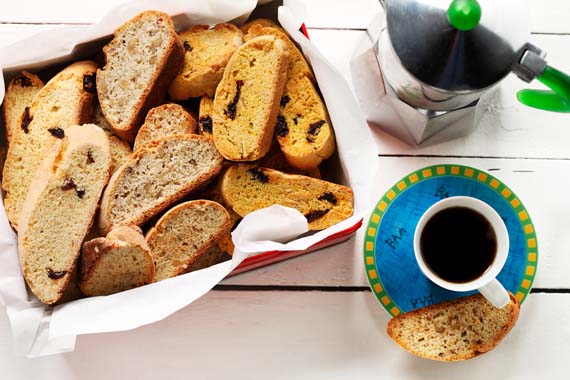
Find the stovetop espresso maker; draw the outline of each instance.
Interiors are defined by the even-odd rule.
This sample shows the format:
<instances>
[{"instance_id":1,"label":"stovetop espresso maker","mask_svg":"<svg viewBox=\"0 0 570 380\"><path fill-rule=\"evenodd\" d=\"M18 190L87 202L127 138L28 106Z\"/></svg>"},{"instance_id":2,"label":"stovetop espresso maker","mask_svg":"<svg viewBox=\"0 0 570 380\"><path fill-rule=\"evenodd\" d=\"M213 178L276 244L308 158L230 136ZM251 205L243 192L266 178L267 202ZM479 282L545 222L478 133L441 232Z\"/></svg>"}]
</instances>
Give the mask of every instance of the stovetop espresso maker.
<instances>
[{"instance_id":1,"label":"stovetop espresso maker","mask_svg":"<svg viewBox=\"0 0 570 380\"><path fill-rule=\"evenodd\" d=\"M387 116L378 122L379 126L391 134L414 145L418 145L450 127L457 133L445 133L451 138L476 124L481 113L476 111L482 95L494 87L511 72L528 83L536 78L550 88L549 90L522 90L517 95L520 102L528 106L550 111L570 112L570 77L548 65L544 59L545 53L539 48L529 43L525 2L517 0L380 0L384 10L383 26L375 49L377 54L382 76L381 89L385 98L380 107L386 107L386 112L377 112Z\"/></svg>"}]
</instances>

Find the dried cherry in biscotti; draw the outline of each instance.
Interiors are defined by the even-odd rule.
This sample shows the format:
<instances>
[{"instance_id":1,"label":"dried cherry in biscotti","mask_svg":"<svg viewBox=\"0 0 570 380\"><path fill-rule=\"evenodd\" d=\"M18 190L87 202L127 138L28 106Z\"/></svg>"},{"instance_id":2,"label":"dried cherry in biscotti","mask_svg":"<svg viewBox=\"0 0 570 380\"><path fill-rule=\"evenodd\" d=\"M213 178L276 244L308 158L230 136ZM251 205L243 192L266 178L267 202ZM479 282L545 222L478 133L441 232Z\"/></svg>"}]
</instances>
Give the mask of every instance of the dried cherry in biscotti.
<instances>
[{"instance_id":1,"label":"dried cherry in biscotti","mask_svg":"<svg viewBox=\"0 0 570 380\"><path fill-rule=\"evenodd\" d=\"M286 95L282 96L282 97L280 101L280 105L281 107L285 107L290 100L289 96Z\"/></svg>"},{"instance_id":2,"label":"dried cherry in biscotti","mask_svg":"<svg viewBox=\"0 0 570 380\"><path fill-rule=\"evenodd\" d=\"M311 124L310 125L308 131L307 130L308 135L306 138L308 142L313 142L314 140L314 136L316 136L319 132L321 127L325 124L326 120L320 120L316 122Z\"/></svg>"},{"instance_id":3,"label":"dried cherry in biscotti","mask_svg":"<svg viewBox=\"0 0 570 380\"><path fill-rule=\"evenodd\" d=\"M29 107L25 107L22 117L21 126L22 129L26 134L29 133L28 125L32 122L33 118L34 117L30 115L30 109Z\"/></svg>"},{"instance_id":4,"label":"dried cherry in biscotti","mask_svg":"<svg viewBox=\"0 0 570 380\"><path fill-rule=\"evenodd\" d=\"M61 186L61 189L65 191L73 189L77 186L76 185L72 179L68 177L66 178L65 178Z\"/></svg>"},{"instance_id":5,"label":"dried cherry in biscotti","mask_svg":"<svg viewBox=\"0 0 570 380\"><path fill-rule=\"evenodd\" d=\"M23 87L31 87L32 85L32 83L30 79L24 75L23 75L14 79L14 84Z\"/></svg>"},{"instance_id":6,"label":"dried cherry in biscotti","mask_svg":"<svg viewBox=\"0 0 570 380\"><path fill-rule=\"evenodd\" d=\"M259 168L252 168L248 170L252 175L254 180L256 180L262 183L268 183L269 181L269 177Z\"/></svg>"},{"instance_id":7,"label":"dried cherry in biscotti","mask_svg":"<svg viewBox=\"0 0 570 380\"><path fill-rule=\"evenodd\" d=\"M56 127L58 128L49 128L48 130L51 135L59 139L63 139L65 135L64 131L62 128Z\"/></svg>"},{"instance_id":8,"label":"dried cherry in biscotti","mask_svg":"<svg viewBox=\"0 0 570 380\"><path fill-rule=\"evenodd\" d=\"M47 274L50 279L58 279L64 276L68 272L66 271L55 271L50 268L47 268Z\"/></svg>"},{"instance_id":9,"label":"dried cherry in biscotti","mask_svg":"<svg viewBox=\"0 0 570 380\"><path fill-rule=\"evenodd\" d=\"M189 43L188 41L184 41L183 44L184 50L187 52L191 52L193 49Z\"/></svg>"},{"instance_id":10,"label":"dried cherry in biscotti","mask_svg":"<svg viewBox=\"0 0 570 380\"><path fill-rule=\"evenodd\" d=\"M334 205L336 205L338 201L335 195L331 192L328 192L324 193L318 197L318 200L325 200Z\"/></svg>"},{"instance_id":11,"label":"dried cherry in biscotti","mask_svg":"<svg viewBox=\"0 0 570 380\"><path fill-rule=\"evenodd\" d=\"M328 209L324 209L326 210L317 210L311 211L304 215L308 222L309 223L321 218L325 215L331 210Z\"/></svg>"},{"instance_id":12,"label":"dried cherry in biscotti","mask_svg":"<svg viewBox=\"0 0 570 380\"><path fill-rule=\"evenodd\" d=\"M277 123L275 127L275 134L279 137L284 137L288 135L289 129L287 125L287 123L284 116L280 115L279 115L277 119Z\"/></svg>"},{"instance_id":13,"label":"dried cherry in biscotti","mask_svg":"<svg viewBox=\"0 0 570 380\"><path fill-rule=\"evenodd\" d=\"M94 73L92 74L84 75L83 80L83 88L86 92L91 93L95 93L96 91L96 74Z\"/></svg>"},{"instance_id":14,"label":"dried cherry in biscotti","mask_svg":"<svg viewBox=\"0 0 570 380\"><path fill-rule=\"evenodd\" d=\"M212 120L210 116L204 116L199 119L199 123L203 131L205 131L208 133L212 133Z\"/></svg>"},{"instance_id":15,"label":"dried cherry in biscotti","mask_svg":"<svg viewBox=\"0 0 570 380\"><path fill-rule=\"evenodd\" d=\"M76 187L76 192L77 196L81 199L84 197L85 193L85 189L83 188Z\"/></svg>"},{"instance_id":16,"label":"dried cherry in biscotti","mask_svg":"<svg viewBox=\"0 0 570 380\"><path fill-rule=\"evenodd\" d=\"M237 104L241 95L241 89L243 85L243 81L239 79L236 83L236 92L233 99L228 105L226 110L224 110L224 114L230 118L232 120L234 120L236 116L237 112Z\"/></svg>"}]
</instances>

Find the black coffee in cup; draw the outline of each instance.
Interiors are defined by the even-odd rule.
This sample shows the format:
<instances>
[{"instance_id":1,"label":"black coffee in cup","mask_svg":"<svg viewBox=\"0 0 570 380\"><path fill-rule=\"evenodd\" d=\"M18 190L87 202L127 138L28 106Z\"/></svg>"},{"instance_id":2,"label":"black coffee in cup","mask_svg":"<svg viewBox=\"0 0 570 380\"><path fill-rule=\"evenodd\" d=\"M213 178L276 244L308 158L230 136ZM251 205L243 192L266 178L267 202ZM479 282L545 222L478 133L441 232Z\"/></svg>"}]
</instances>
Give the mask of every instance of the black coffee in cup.
<instances>
[{"instance_id":1,"label":"black coffee in cup","mask_svg":"<svg viewBox=\"0 0 570 380\"><path fill-rule=\"evenodd\" d=\"M420 237L420 243L423 259L432 272L445 281L456 283L466 283L474 280L483 275L495 260L497 249L497 239L494 231L489 221L477 211L466 207L451 207L442 210L433 215L427 222Z\"/></svg>"}]
</instances>

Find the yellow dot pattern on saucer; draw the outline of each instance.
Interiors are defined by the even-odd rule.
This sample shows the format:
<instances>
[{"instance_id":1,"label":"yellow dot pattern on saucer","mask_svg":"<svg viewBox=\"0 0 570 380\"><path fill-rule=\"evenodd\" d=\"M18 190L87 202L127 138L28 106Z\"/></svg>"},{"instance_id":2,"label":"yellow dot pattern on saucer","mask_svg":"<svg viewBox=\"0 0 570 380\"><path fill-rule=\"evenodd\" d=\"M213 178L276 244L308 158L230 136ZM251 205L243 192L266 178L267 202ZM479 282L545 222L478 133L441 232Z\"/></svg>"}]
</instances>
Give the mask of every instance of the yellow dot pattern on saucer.
<instances>
[{"instance_id":1,"label":"yellow dot pattern on saucer","mask_svg":"<svg viewBox=\"0 0 570 380\"><path fill-rule=\"evenodd\" d=\"M439 176L455 176L468 178L481 182L501 194L510 205L518 216L527 242L527 259L525 272L520 284L515 293L516 297L521 304L529 293L536 274L538 255L538 247L535 229L526 209L521 202L506 185L491 175L474 168L458 165L435 165L415 171L399 181L379 200L370 218L364 244L364 262L369 283L374 295L383 307L393 316L401 314L402 310L387 293L378 275L375 257L375 244L376 234L383 217L393 200L397 198L400 193L426 179Z\"/></svg>"}]
</instances>

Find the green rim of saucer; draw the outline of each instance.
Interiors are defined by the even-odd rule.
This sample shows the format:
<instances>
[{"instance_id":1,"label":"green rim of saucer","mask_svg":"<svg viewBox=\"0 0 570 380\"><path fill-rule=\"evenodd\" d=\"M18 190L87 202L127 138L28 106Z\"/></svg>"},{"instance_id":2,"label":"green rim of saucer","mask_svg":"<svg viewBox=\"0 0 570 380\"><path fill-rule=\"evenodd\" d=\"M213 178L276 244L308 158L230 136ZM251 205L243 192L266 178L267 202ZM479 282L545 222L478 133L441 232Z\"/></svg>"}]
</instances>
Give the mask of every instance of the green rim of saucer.
<instances>
[{"instance_id":1,"label":"green rim of saucer","mask_svg":"<svg viewBox=\"0 0 570 380\"><path fill-rule=\"evenodd\" d=\"M538 244L535 229L529 214L520 200L512 190L498 179L484 171L469 166L443 164L425 167L407 175L400 180L382 196L373 211L365 232L364 247L364 261L367 278L373 293L380 304L389 314L395 317L403 312L394 302L387 292L378 275L375 256L375 243L377 231L384 215L390 205L398 196L407 189L424 181L435 177L452 176L476 180L499 194L507 201L518 217L526 240L526 269L514 297L522 304L529 293L535 278L538 259Z\"/></svg>"}]
</instances>

